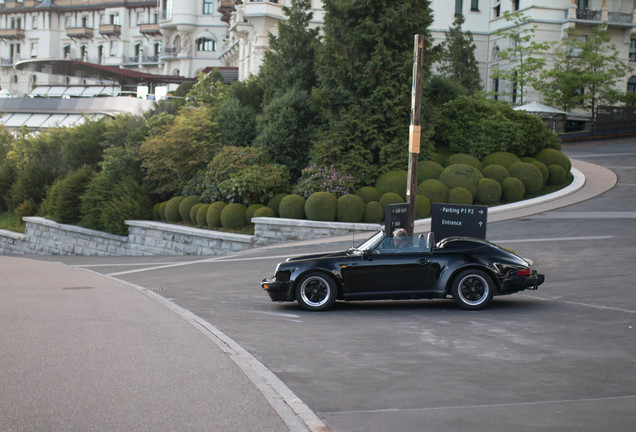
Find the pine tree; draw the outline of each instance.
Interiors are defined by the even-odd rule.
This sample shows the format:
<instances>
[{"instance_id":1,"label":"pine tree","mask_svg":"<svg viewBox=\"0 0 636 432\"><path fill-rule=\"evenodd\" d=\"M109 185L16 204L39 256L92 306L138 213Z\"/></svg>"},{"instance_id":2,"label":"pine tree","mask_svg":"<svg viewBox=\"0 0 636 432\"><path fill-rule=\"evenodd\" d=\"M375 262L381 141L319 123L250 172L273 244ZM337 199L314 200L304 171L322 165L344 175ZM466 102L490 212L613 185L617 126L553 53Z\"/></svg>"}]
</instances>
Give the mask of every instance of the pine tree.
<instances>
[{"instance_id":1,"label":"pine tree","mask_svg":"<svg viewBox=\"0 0 636 432\"><path fill-rule=\"evenodd\" d=\"M454 80L470 91L477 91L481 89L480 78L478 63L475 58L475 51L476 47L474 43L471 31L462 32L462 25L465 21L463 15L459 14L455 16L455 22L447 34L444 42L442 43L439 60L440 64L439 70L445 76Z\"/></svg>"}]
</instances>

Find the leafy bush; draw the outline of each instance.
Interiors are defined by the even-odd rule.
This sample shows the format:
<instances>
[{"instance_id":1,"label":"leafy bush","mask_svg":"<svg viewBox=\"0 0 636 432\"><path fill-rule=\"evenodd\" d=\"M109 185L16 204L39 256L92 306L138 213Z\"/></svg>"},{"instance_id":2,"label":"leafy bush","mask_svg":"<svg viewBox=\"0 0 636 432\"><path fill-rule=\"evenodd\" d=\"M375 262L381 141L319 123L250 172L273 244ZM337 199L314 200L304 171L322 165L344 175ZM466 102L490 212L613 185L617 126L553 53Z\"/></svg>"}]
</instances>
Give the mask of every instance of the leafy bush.
<instances>
[{"instance_id":1,"label":"leafy bush","mask_svg":"<svg viewBox=\"0 0 636 432\"><path fill-rule=\"evenodd\" d=\"M447 167L451 165L458 164L464 164L472 166L480 170L483 166L482 162L478 159L470 154L461 153L457 153L448 157L445 161L444 166Z\"/></svg>"},{"instance_id":2,"label":"leafy bush","mask_svg":"<svg viewBox=\"0 0 636 432\"><path fill-rule=\"evenodd\" d=\"M406 195L407 180L408 174L406 170L394 170L383 173L379 176L376 182L375 186L381 198L385 194L390 192L398 195L405 199Z\"/></svg>"},{"instance_id":3,"label":"leafy bush","mask_svg":"<svg viewBox=\"0 0 636 432\"><path fill-rule=\"evenodd\" d=\"M384 219L384 210L383 206L380 202L376 201L372 201L367 203L366 202L364 213L364 221L368 223L381 223Z\"/></svg>"},{"instance_id":4,"label":"leafy bush","mask_svg":"<svg viewBox=\"0 0 636 432\"><path fill-rule=\"evenodd\" d=\"M363 186L356 191L356 195L362 198L365 203L373 201L378 201L380 196L376 188L371 186Z\"/></svg>"},{"instance_id":5,"label":"leafy bush","mask_svg":"<svg viewBox=\"0 0 636 432\"><path fill-rule=\"evenodd\" d=\"M166 208L168 201L165 201L159 204L159 212L160 220L166 220L165 208Z\"/></svg>"},{"instance_id":6,"label":"leafy bush","mask_svg":"<svg viewBox=\"0 0 636 432\"><path fill-rule=\"evenodd\" d=\"M338 197L343 195L352 193L355 189L355 182L353 176L349 175L337 169L332 165L328 167L319 167L313 164L302 170L301 176L293 192L306 198L316 192L329 192Z\"/></svg>"},{"instance_id":7,"label":"leafy bush","mask_svg":"<svg viewBox=\"0 0 636 432\"><path fill-rule=\"evenodd\" d=\"M266 206L264 207L259 208L254 212L253 217L276 217L274 210L273 210L269 207Z\"/></svg>"},{"instance_id":8,"label":"leafy bush","mask_svg":"<svg viewBox=\"0 0 636 432\"><path fill-rule=\"evenodd\" d=\"M449 188L445 184L438 180L434 179L426 180L419 185L417 190L418 194L424 195L429 199L431 203L447 203L448 201Z\"/></svg>"},{"instance_id":9,"label":"leafy bush","mask_svg":"<svg viewBox=\"0 0 636 432\"><path fill-rule=\"evenodd\" d=\"M479 204L486 205L493 205L499 202L501 198L502 194L502 187L500 183L496 180L491 178L486 177L479 180L477 187L477 192L475 197L475 201Z\"/></svg>"},{"instance_id":10,"label":"leafy bush","mask_svg":"<svg viewBox=\"0 0 636 432\"><path fill-rule=\"evenodd\" d=\"M558 165L568 172L571 166L571 163L567 157L561 152L555 149L551 148L546 148L534 154L534 158L541 162L545 165L549 167L551 165Z\"/></svg>"},{"instance_id":11,"label":"leafy bush","mask_svg":"<svg viewBox=\"0 0 636 432\"><path fill-rule=\"evenodd\" d=\"M104 203L101 218L101 222L105 231L113 234L122 235L127 235L127 227L124 220L146 220L150 218L152 205L148 192L131 177L123 177L117 183L113 191L113 195L111 199Z\"/></svg>"},{"instance_id":12,"label":"leafy bush","mask_svg":"<svg viewBox=\"0 0 636 432\"><path fill-rule=\"evenodd\" d=\"M200 203L202 197L194 195L186 197L180 201L178 209L181 220L187 222L191 221L190 215L190 211L195 204Z\"/></svg>"},{"instance_id":13,"label":"leafy bush","mask_svg":"<svg viewBox=\"0 0 636 432\"><path fill-rule=\"evenodd\" d=\"M206 226L207 224L207 215L210 205L211 204L203 203L202 204L198 209L196 213L196 225L201 226Z\"/></svg>"},{"instance_id":14,"label":"leafy bush","mask_svg":"<svg viewBox=\"0 0 636 432\"><path fill-rule=\"evenodd\" d=\"M362 221L364 214L365 204L364 200L357 195L343 195L337 199L337 221L342 222L358 222Z\"/></svg>"},{"instance_id":15,"label":"leafy bush","mask_svg":"<svg viewBox=\"0 0 636 432\"><path fill-rule=\"evenodd\" d=\"M502 166L506 168L515 163L520 162L520 158L513 153L502 151L494 152L485 156L482 161L484 168L490 165L496 164Z\"/></svg>"},{"instance_id":16,"label":"leafy bush","mask_svg":"<svg viewBox=\"0 0 636 432\"><path fill-rule=\"evenodd\" d=\"M476 168L472 166L464 164L455 164L445 168L440 176L439 180L445 184L450 189L457 187L465 187L472 195L476 194L477 184L479 180L483 177L482 173Z\"/></svg>"},{"instance_id":17,"label":"leafy bush","mask_svg":"<svg viewBox=\"0 0 636 432\"><path fill-rule=\"evenodd\" d=\"M459 186L451 189L449 193L449 203L471 205L473 202L473 197L470 191L463 187Z\"/></svg>"},{"instance_id":18,"label":"leafy bush","mask_svg":"<svg viewBox=\"0 0 636 432\"><path fill-rule=\"evenodd\" d=\"M520 200L524 198L525 192L525 188L523 183L520 179L513 177L509 177L503 180L502 187L502 195L505 201L510 202L515 202Z\"/></svg>"},{"instance_id":19,"label":"leafy bush","mask_svg":"<svg viewBox=\"0 0 636 432\"><path fill-rule=\"evenodd\" d=\"M302 196L295 194L291 194L285 196L281 201L279 207L279 214L281 218L300 219L305 219L305 200Z\"/></svg>"},{"instance_id":20,"label":"leafy bush","mask_svg":"<svg viewBox=\"0 0 636 432\"><path fill-rule=\"evenodd\" d=\"M539 194L543 186L543 177L539 168L531 164L523 162L519 162L510 166L509 169L511 176L520 179L524 185L526 195L534 195Z\"/></svg>"},{"instance_id":21,"label":"leafy bush","mask_svg":"<svg viewBox=\"0 0 636 432\"><path fill-rule=\"evenodd\" d=\"M247 207L246 214L246 221L251 224L251 220L253 216L254 218L254 212L255 214L256 210L262 207L265 207L265 205L256 203L258 204L253 204Z\"/></svg>"},{"instance_id":22,"label":"leafy bush","mask_svg":"<svg viewBox=\"0 0 636 432\"><path fill-rule=\"evenodd\" d=\"M41 212L52 219L58 222L68 224L75 224L80 221L81 213L81 197L84 193L92 179L97 174L90 168L85 166L63 177L58 178L48 189L45 201L41 205Z\"/></svg>"},{"instance_id":23,"label":"leafy bush","mask_svg":"<svg viewBox=\"0 0 636 432\"><path fill-rule=\"evenodd\" d=\"M510 173L508 169L501 165L497 164L492 164L483 168L482 171L483 176L489 178L496 180L498 183L502 184L505 178L510 177Z\"/></svg>"},{"instance_id":24,"label":"leafy bush","mask_svg":"<svg viewBox=\"0 0 636 432\"><path fill-rule=\"evenodd\" d=\"M228 204L222 201L218 201L211 204L208 208L206 215L206 223L208 227L221 227L221 215L223 210Z\"/></svg>"},{"instance_id":25,"label":"leafy bush","mask_svg":"<svg viewBox=\"0 0 636 432\"><path fill-rule=\"evenodd\" d=\"M429 217L431 213L432 206L430 200L426 196L422 195L416 195L415 199L415 203L414 218L417 219L423 219Z\"/></svg>"},{"instance_id":26,"label":"leafy bush","mask_svg":"<svg viewBox=\"0 0 636 432\"><path fill-rule=\"evenodd\" d=\"M431 179L438 179L440 175L444 168L440 163L433 161L424 161L418 163L418 173L417 180L419 184L426 180Z\"/></svg>"},{"instance_id":27,"label":"leafy bush","mask_svg":"<svg viewBox=\"0 0 636 432\"><path fill-rule=\"evenodd\" d=\"M231 229L239 228L246 225L247 223L245 216L246 212L246 208L243 204L237 203L231 203L224 207L221 213L220 222L221 220L221 227Z\"/></svg>"},{"instance_id":28,"label":"leafy bush","mask_svg":"<svg viewBox=\"0 0 636 432\"><path fill-rule=\"evenodd\" d=\"M519 160L523 162L529 163L537 167L541 172L543 179L543 183L544 187L547 183L549 174L548 168L546 165L532 157L524 157Z\"/></svg>"},{"instance_id":29,"label":"leafy bush","mask_svg":"<svg viewBox=\"0 0 636 432\"><path fill-rule=\"evenodd\" d=\"M305 212L308 219L319 221L335 221L337 210L337 199L335 195L329 192L316 192L310 195L305 204Z\"/></svg>"},{"instance_id":30,"label":"leafy bush","mask_svg":"<svg viewBox=\"0 0 636 432\"><path fill-rule=\"evenodd\" d=\"M166 220L170 222L179 222L183 220L179 211L179 207L181 203L186 197L179 196L178 197L174 197L169 200L165 208Z\"/></svg>"},{"instance_id":31,"label":"leafy bush","mask_svg":"<svg viewBox=\"0 0 636 432\"><path fill-rule=\"evenodd\" d=\"M20 218L29 216L33 216L36 212L37 208L35 204L30 200L26 200L15 209L14 210L15 215L19 216Z\"/></svg>"},{"instance_id":32,"label":"leafy bush","mask_svg":"<svg viewBox=\"0 0 636 432\"><path fill-rule=\"evenodd\" d=\"M267 202L267 206L273 210L276 216L279 216L279 209L280 203L284 197L288 195L289 194L283 193L279 193L275 195Z\"/></svg>"},{"instance_id":33,"label":"leafy bush","mask_svg":"<svg viewBox=\"0 0 636 432\"><path fill-rule=\"evenodd\" d=\"M565 171L561 166L552 164L548 168L549 172L548 181L550 185L560 185L564 183L567 177L567 173Z\"/></svg>"},{"instance_id":34,"label":"leafy bush","mask_svg":"<svg viewBox=\"0 0 636 432\"><path fill-rule=\"evenodd\" d=\"M386 205L392 204L403 203L405 202L403 198L399 195L397 193L391 192L387 192L380 197L380 202L385 209Z\"/></svg>"}]
</instances>

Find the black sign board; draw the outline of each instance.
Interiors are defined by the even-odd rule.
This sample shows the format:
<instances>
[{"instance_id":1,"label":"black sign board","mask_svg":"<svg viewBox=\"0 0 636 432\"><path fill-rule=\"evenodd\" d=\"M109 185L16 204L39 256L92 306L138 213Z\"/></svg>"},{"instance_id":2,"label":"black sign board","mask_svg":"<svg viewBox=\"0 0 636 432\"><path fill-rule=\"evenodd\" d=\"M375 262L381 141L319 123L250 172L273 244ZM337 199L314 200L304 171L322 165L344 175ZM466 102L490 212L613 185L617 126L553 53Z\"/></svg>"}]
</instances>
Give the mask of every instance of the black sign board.
<instances>
[{"instance_id":1,"label":"black sign board","mask_svg":"<svg viewBox=\"0 0 636 432\"><path fill-rule=\"evenodd\" d=\"M434 233L436 241L453 236L465 236L486 239L487 213L487 206L432 203L431 229Z\"/></svg>"},{"instance_id":2,"label":"black sign board","mask_svg":"<svg viewBox=\"0 0 636 432\"><path fill-rule=\"evenodd\" d=\"M409 212L410 204L406 203L400 203L396 204L387 204L385 207L385 235L388 237L392 237L394 230L401 228L408 230L410 225L409 222Z\"/></svg>"}]
</instances>

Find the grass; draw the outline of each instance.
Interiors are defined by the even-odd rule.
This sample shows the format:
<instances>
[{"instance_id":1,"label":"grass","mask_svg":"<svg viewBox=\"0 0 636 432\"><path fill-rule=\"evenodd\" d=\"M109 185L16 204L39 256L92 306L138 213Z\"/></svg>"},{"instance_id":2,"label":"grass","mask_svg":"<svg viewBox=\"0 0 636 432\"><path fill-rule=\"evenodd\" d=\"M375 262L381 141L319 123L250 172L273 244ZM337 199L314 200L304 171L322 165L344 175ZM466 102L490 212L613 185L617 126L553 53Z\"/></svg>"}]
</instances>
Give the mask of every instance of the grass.
<instances>
[{"instance_id":1,"label":"grass","mask_svg":"<svg viewBox=\"0 0 636 432\"><path fill-rule=\"evenodd\" d=\"M10 211L5 211L7 212L0 213L0 229L3 229L21 233L25 233L25 224L18 215Z\"/></svg>"}]
</instances>

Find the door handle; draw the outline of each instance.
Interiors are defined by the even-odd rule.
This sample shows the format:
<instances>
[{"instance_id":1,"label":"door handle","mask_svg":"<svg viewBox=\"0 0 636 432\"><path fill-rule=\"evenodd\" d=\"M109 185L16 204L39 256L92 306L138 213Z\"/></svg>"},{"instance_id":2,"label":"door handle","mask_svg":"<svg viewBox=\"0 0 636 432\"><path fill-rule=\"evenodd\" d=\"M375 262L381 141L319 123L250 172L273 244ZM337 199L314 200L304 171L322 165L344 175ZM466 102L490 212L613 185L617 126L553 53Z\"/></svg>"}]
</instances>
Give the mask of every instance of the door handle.
<instances>
[{"instance_id":1,"label":"door handle","mask_svg":"<svg viewBox=\"0 0 636 432\"><path fill-rule=\"evenodd\" d=\"M420 259L422 260L418 260L417 264L420 265L426 265L430 264L430 260L426 259Z\"/></svg>"}]
</instances>

